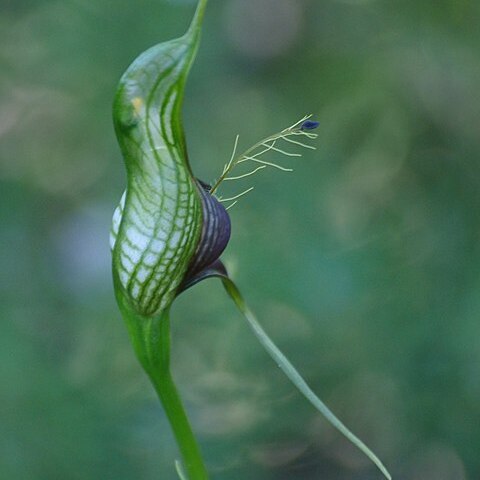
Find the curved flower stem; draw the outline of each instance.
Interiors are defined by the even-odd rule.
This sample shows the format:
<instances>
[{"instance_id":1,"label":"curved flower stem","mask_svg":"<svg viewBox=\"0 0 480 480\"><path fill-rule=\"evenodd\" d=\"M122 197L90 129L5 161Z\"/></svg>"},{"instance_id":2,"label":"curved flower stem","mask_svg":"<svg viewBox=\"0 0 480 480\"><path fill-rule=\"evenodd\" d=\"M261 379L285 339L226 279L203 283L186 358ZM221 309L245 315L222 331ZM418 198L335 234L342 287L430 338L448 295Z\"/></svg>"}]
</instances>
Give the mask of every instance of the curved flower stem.
<instances>
[{"instance_id":1,"label":"curved flower stem","mask_svg":"<svg viewBox=\"0 0 480 480\"><path fill-rule=\"evenodd\" d=\"M170 324L169 311L165 310L158 317L144 318L122 308L137 357L148 375L156 391L168 418L182 456L188 480L208 480L208 474L205 467L198 444L194 436L170 371Z\"/></svg>"}]
</instances>

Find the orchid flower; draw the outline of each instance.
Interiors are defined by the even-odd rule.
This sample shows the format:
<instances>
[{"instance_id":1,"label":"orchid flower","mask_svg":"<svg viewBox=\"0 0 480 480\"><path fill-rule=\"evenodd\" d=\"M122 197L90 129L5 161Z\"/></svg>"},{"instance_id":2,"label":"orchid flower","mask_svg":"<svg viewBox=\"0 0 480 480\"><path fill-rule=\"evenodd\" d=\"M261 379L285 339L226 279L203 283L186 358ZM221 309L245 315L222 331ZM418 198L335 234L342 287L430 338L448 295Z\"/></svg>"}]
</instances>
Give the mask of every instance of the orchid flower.
<instances>
[{"instance_id":1,"label":"orchid flower","mask_svg":"<svg viewBox=\"0 0 480 480\"><path fill-rule=\"evenodd\" d=\"M211 186L195 178L189 164L181 117L182 104L187 77L199 45L201 27L207 0L200 0L193 20L186 34L179 38L154 46L139 56L122 75L114 100L113 115L115 130L127 171L127 187L114 214L110 240L112 253L114 286L118 304L127 325L136 355L156 390L169 420L183 458L183 467L177 461L177 472L181 479L204 480L209 477L170 372L170 308L176 297L188 288L209 277L218 277L262 345L297 388L327 420L371 458L386 477L391 477L378 458L342 424L316 395L264 331L248 307L220 259L230 237L231 225L227 209L253 188L248 189L230 198L220 198L217 193L222 182L246 178L266 168L290 169L264 159L267 152L292 156L300 156L286 147L315 148L303 142L317 137L313 131L319 124L307 116L279 133L268 136L241 154L237 154L238 137L230 160L217 180ZM253 170L234 176L231 171L242 166L252 165Z\"/></svg>"}]
</instances>

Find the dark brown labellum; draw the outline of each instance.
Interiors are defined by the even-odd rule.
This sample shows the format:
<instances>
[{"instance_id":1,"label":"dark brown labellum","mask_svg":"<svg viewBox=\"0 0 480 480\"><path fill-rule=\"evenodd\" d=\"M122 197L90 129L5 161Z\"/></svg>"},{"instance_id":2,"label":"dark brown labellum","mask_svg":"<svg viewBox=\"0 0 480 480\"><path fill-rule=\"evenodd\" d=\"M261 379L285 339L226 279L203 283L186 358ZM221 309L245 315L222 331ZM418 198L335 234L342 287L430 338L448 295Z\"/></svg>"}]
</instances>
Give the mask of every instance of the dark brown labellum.
<instances>
[{"instance_id":1,"label":"dark brown labellum","mask_svg":"<svg viewBox=\"0 0 480 480\"><path fill-rule=\"evenodd\" d=\"M227 211L219 201L210 194L210 186L201 181L197 181L201 198L202 205L203 221L202 231L200 240L185 277L180 287L180 292L204 279L216 275L227 275L223 265L218 259L225 249L230 238L231 232L231 225L230 218Z\"/></svg>"}]
</instances>

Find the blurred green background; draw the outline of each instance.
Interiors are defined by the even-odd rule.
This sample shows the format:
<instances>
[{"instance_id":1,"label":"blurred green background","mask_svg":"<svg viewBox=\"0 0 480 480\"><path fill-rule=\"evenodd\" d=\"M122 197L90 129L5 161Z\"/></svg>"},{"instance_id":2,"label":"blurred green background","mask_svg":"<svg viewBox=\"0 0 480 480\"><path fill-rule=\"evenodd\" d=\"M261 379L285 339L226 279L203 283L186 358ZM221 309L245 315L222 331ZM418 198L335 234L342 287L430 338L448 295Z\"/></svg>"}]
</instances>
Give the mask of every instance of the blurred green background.
<instances>
[{"instance_id":1,"label":"blurred green background","mask_svg":"<svg viewBox=\"0 0 480 480\"><path fill-rule=\"evenodd\" d=\"M229 156L237 132L243 148L313 112L321 124L317 152L308 152L303 159L271 158L295 168L295 173L263 172L253 181L257 189L232 210L233 238L223 258L264 326L324 400L384 460L398 480L474 480L480 478L480 163L480 2L472 0L210 0L201 48L188 85L183 111L192 167L202 180L214 180ZM182 34L192 17L194 1L140 0L0 0L0 479L19 480L174 480L173 460L179 456L165 418L134 356L112 293L108 236L112 212L123 190L125 174L111 124L111 101L120 74L140 52L156 43ZM382 478L369 461L337 433L299 396L259 346L216 280L207 281L181 296L173 308L173 370L214 480L361 480Z\"/></svg>"}]
</instances>

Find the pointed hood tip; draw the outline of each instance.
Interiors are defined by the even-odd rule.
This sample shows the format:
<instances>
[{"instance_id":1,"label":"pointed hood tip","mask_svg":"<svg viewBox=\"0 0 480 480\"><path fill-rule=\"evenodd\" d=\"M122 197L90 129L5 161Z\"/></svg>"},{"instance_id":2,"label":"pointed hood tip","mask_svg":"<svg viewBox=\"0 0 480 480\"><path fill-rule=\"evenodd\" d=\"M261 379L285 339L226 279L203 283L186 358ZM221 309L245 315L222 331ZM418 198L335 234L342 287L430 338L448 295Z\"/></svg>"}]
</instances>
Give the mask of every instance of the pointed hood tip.
<instances>
[{"instance_id":1,"label":"pointed hood tip","mask_svg":"<svg viewBox=\"0 0 480 480\"><path fill-rule=\"evenodd\" d=\"M199 0L194 16L190 25L186 33L187 36L195 35L200 33L203 21L203 19L207 3L207 0Z\"/></svg>"}]
</instances>

